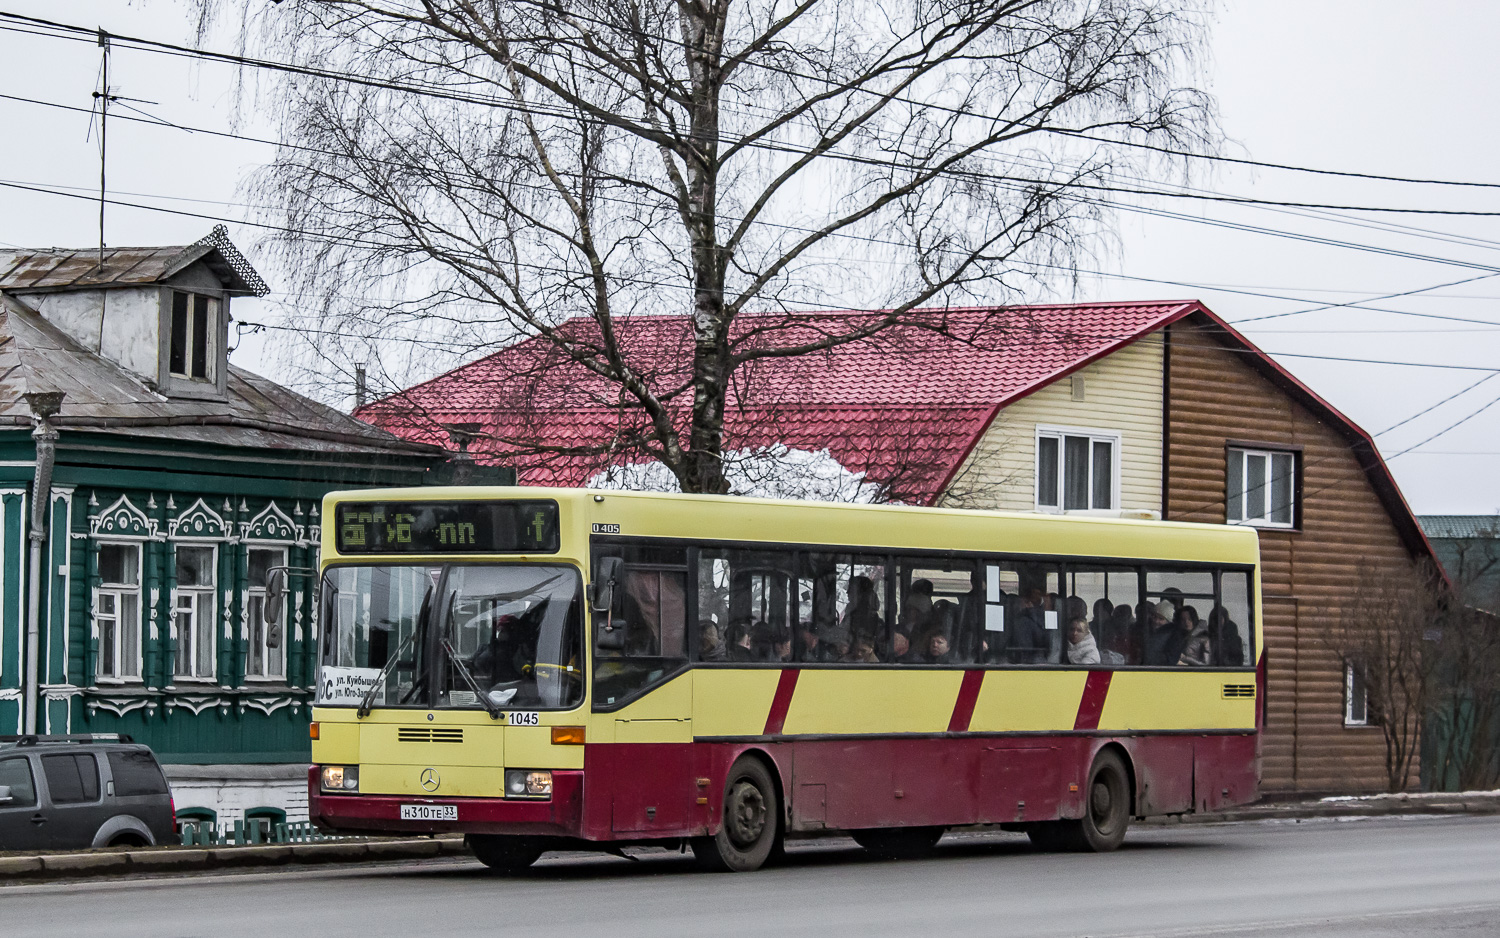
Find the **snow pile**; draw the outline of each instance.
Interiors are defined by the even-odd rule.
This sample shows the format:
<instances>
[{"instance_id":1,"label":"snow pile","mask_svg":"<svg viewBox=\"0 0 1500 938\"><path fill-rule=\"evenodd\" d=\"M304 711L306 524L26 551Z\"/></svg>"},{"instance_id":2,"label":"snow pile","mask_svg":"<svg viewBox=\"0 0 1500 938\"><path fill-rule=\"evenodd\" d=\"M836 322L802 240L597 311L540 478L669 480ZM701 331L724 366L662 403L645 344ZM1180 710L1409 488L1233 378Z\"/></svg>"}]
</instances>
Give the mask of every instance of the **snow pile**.
<instances>
[{"instance_id":1,"label":"snow pile","mask_svg":"<svg viewBox=\"0 0 1500 938\"><path fill-rule=\"evenodd\" d=\"M725 452L722 458L732 494L752 497L854 503L871 503L880 498L880 487L865 480L865 473L851 471L838 462L827 448L816 451L803 450L776 443L768 446ZM589 488L659 492L680 492L677 478L663 463L653 461L612 466L594 475L585 485Z\"/></svg>"}]
</instances>

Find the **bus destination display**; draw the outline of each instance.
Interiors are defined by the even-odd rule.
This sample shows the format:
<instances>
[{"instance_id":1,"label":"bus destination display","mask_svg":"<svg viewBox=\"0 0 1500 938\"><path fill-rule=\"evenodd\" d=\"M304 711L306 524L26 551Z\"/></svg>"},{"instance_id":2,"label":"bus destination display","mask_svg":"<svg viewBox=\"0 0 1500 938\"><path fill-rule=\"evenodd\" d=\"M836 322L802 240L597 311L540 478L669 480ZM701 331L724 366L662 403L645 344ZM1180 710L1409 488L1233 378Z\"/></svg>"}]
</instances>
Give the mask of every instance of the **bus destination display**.
<instances>
[{"instance_id":1,"label":"bus destination display","mask_svg":"<svg viewBox=\"0 0 1500 938\"><path fill-rule=\"evenodd\" d=\"M457 502L353 502L337 504L337 550L344 554L372 553L496 553L555 552L559 549L558 504L552 501L461 501Z\"/></svg>"}]
</instances>

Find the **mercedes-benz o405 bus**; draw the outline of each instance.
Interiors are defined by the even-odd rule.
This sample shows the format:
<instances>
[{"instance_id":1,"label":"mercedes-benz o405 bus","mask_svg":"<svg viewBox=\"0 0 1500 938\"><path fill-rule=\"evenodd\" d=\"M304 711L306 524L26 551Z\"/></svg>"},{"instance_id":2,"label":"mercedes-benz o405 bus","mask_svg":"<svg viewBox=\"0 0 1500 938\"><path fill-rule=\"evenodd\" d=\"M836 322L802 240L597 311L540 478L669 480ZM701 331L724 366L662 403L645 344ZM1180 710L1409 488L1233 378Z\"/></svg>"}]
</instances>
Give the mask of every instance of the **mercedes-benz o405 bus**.
<instances>
[{"instance_id":1,"label":"mercedes-benz o405 bus","mask_svg":"<svg viewBox=\"0 0 1500 938\"><path fill-rule=\"evenodd\" d=\"M472 487L337 492L324 499L318 642L321 661L312 735L311 815L322 828L349 833L463 832L479 859L498 870L520 870L548 849L686 844L706 867L751 871L779 851L786 837L843 830L867 849L889 857L922 854L951 826L988 825L1025 832L1040 849L1113 850L1134 817L1211 811L1257 798L1261 643L1257 533L1248 528L1100 518L569 489Z\"/></svg>"}]
</instances>

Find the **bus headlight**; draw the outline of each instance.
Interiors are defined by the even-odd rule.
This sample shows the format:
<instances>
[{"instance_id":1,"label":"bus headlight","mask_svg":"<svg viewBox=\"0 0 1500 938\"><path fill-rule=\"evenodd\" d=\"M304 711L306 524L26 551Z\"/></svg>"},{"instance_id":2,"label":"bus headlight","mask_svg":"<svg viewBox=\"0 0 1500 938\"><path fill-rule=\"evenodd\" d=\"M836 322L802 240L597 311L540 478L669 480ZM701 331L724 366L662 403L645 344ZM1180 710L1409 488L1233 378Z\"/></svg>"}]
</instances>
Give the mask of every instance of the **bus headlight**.
<instances>
[{"instance_id":1,"label":"bus headlight","mask_svg":"<svg viewBox=\"0 0 1500 938\"><path fill-rule=\"evenodd\" d=\"M552 773L548 771L512 769L505 772L505 796L515 798L531 798L549 797L552 792Z\"/></svg>"},{"instance_id":2,"label":"bus headlight","mask_svg":"<svg viewBox=\"0 0 1500 938\"><path fill-rule=\"evenodd\" d=\"M321 775L322 789L326 791L343 791L358 792L358 766L344 766L330 765L323 767Z\"/></svg>"}]
</instances>

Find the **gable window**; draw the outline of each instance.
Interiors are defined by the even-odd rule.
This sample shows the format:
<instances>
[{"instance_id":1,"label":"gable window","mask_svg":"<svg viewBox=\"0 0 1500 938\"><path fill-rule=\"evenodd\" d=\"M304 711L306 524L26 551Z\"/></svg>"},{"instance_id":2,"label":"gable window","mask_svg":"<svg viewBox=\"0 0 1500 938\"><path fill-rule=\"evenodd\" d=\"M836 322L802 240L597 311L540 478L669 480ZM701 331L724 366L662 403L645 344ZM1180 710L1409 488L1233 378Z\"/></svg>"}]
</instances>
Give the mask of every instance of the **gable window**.
<instances>
[{"instance_id":1,"label":"gable window","mask_svg":"<svg viewBox=\"0 0 1500 938\"><path fill-rule=\"evenodd\" d=\"M1269 527L1293 527L1295 523L1295 501L1297 466L1297 454L1293 452L1228 447L1226 514L1227 522Z\"/></svg>"},{"instance_id":2,"label":"gable window","mask_svg":"<svg viewBox=\"0 0 1500 938\"><path fill-rule=\"evenodd\" d=\"M1036 504L1039 510L1066 511L1109 510L1117 507L1120 434L1110 431L1038 427L1036 442Z\"/></svg>"},{"instance_id":3,"label":"gable window","mask_svg":"<svg viewBox=\"0 0 1500 938\"><path fill-rule=\"evenodd\" d=\"M168 354L168 372L178 377L215 381L212 364L215 354L215 339L218 321L218 300L205 295L175 291L171 292L171 315Z\"/></svg>"},{"instance_id":4,"label":"gable window","mask_svg":"<svg viewBox=\"0 0 1500 938\"><path fill-rule=\"evenodd\" d=\"M215 673L215 607L216 567L215 548L206 546L179 546L176 550L177 584L173 594L173 623L176 633L175 675L180 678L201 680L212 679Z\"/></svg>"},{"instance_id":5,"label":"gable window","mask_svg":"<svg viewBox=\"0 0 1500 938\"><path fill-rule=\"evenodd\" d=\"M246 677L260 679L280 679L284 677L284 647L282 626L267 623L265 615L268 601L267 588L270 571L276 567L284 567L287 562L285 548L250 548L248 552L248 592L246 604L248 634L248 656L246 664ZM286 610L283 608L280 621L284 623Z\"/></svg>"},{"instance_id":6,"label":"gable window","mask_svg":"<svg viewBox=\"0 0 1500 938\"><path fill-rule=\"evenodd\" d=\"M97 664L97 677L107 680L132 680L140 678L140 544L101 543L99 547L98 564L100 583L95 595L95 620L99 641Z\"/></svg>"}]
</instances>

